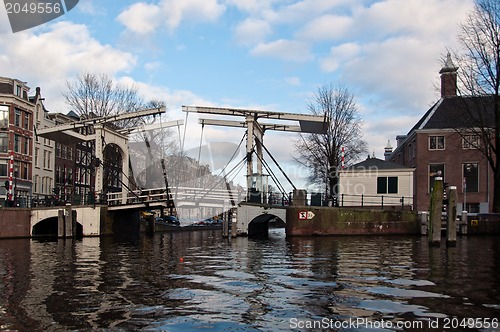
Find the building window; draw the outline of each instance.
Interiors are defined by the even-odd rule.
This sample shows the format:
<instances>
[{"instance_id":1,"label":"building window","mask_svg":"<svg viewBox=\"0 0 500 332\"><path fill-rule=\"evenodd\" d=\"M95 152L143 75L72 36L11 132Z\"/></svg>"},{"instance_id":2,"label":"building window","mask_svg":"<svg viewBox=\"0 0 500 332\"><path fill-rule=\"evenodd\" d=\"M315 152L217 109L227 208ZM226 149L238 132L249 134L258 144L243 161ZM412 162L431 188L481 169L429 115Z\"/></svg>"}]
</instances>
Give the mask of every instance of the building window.
<instances>
[{"instance_id":1,"label":"building window","mask_svg":"<svg viewBox=\"0 0 500 332\"><path fill-rule=\"evenodd\" d=\"M445 169L444 164L430 164L429 167L429 192L431 192L434 185L434 181L436 177L442 177L442 178L444 182L445 176Z\"/></svg>"},{"instance_id":2,"label":"building window","mask_svg":"<svg viewBox=\"0 0 500 332\"><path fill-rule=\"evenodd\" d=\"M445 148L445 141L444 136L429 136L429 149L432 150L444 150Z\"/></svg>"},{"instance_id":3,"label":"building window","mask_svg":"<svg viewBox=\"0 0 500 332\"><path fill-rule=\"evenodd\" d=\"M62 151L61 158L63 159L67 159L67 147L66 145L62 145Z\"/></svg>"},{"instance_id":4,"label":"building window","mask_svg":"<svg viewBox=\"0 0 500 332\"><path fill-rule=\"evenodd\" d=\"M20 151L20 136L18 135L14 135L14 151L19 153Z\"/></svg>"},{"instance_id":5,"label":"building window","mask_svg":"<svg viewBox=\"0 0 500 332\"><path fill-rule=\"evenodd\" d=\"M34 193L37 193L38 188L39 176L37 175L34 176L33 189Z\"/></svg>"},{"instance_id":6,"label":"building window","mask_svg":"<svg viewBox=\"0 0 500 332\"><path fill-rule=\"evenodd\" d=\"M463 180L464 186L463 191L468 192L479 192L479 179L478 164L476 163L467 163L463 164Z\"/></svg>"},{"instance_id":7,"label":"building window","mask_svg":"<svg viewBox=\"0 0 500 332\"><path fill-rule=\"evenodd\" d=\"M24 149L23 153L28 155L29 153L29 138L25 138L24 141Z\"/></svg>"},{"instance_id":8,"label":"building window","mask_svg":"<svg viewBox=\"0 0 500 332\"><path fill-rule=\"evenodd\" d=\"M8 174L8 162L6 160L2 160L0 163L0 176L7 176Z\"/></svg>"},{"instance_id":9,"label":"building window","mask_svg":"<svg viewBox=\"0 0 500 332\"><path fill-rule=\"evenodd\" d=\"M14 122L15 126L16 126L20 127L21 125L21 110L17 109L15 109L15 117Z\"/></svg>"},{"instance_id":10,"label":"building window","mask_svg":"<svg viewBox=\"0 0 500 332\"><path fill-rule=\"evenodd\" d=\"M15 92L16 96L22 97L22 87L19 85L15 85L16 90Z\"/></svg>"},{"instance_id":11,"label":"building window","mask_svg":"<svg viewBox=\"0 0 500 332\"><path fill-rule=\"evenodd\" d=\"M29 128L29 113L25 112L24 117L24 127L27 131Z\"/></svg>"},{"instance_id":12,"label":"building window","mask_svg":"<svg viewBox=\"0 0 500 332\"><path fill-rule=\"evenodd\" d=\"M57 183L62 183L61 178L61 168L60 166L56 166L55 181Z\"/></svg>"},{"instance_id":13,"label":"building window","mask_svg":"<svg viewBox=\"0 0 500 332\"><path fill-rule=\"evenodd\" d=\"M9 152L8 151L8 134L6 133L0 133L0 152L5 153Z\"/></svg>"},{"instance_id":14,"label":"building window","mask_svg":"<svg viewBox=\"0 0 500 332\"><path fill-rule=\"evenodd\" d=\"M0 128L3 130L7 130L9 125L9 107L5 105L0 105Z\"/></svg>"},{"instance_id":15,"label":"building window","mask_svg":"<svg viewBox=\"0 0 500 332\"><path fill-rule=\"evenodd\" d=\"M377 177L377 194L397 194L398 192L398 177Z\"/></svg>"},{"instance_id":16,"label":"building window","mask_svg":"<svg viewBox=\"0 0 500 332\"><path fill-rule=\"evenodd\" d=\"M464 135L462 139L462 145L463 149L477 149L479 146L479 136L477 135Z\"/></svg>"},{"instance_id":17,"label":"building window","mask_svg":"<svg viewBox=\"0 0 500 332\"><path fill-rule=\"evenodd\" d=\"M23 168L23 174L22 178L24 179L28 179L28 164L24 163Z\"/></svg>"},{"instance_id":18,"label":"building window","mask_svg":"<svg viewBox=\"0 0 500 332\"><path fill-rule=\"evenodd\" d=\"M50 169L51 167L51 153L49 150L47 153L47 168Z\"/></svg>"},{"instance_id":19,"label":"building window","mask_svg":"<svg viewBox=\"0 0 500 332\"><path fill-rule=\"evenodd\" d=\"M34 163L35 167L39 167L39 148L35 148L34 155Z\"/></svg>"},{"instance_id":20,"label":"building window","mask_svg":"<svg viewBox=\"0 0 500 332\"><path fill-rule=\"evenodd\" d=\"M43 154L43 167L44 169L47 168L47 156L48 152L46 151L44 151Z\"/></svg>"},{"instance_id":21,"label":"building window","mask_svg":"<svg viewBox=\"0 0 500 332\"><path fill-rule=\"evenodd\" d=\"M60 143L56 143L56 157L59 158L61 157L61 145Z\"/></svg>"}]
</instances>

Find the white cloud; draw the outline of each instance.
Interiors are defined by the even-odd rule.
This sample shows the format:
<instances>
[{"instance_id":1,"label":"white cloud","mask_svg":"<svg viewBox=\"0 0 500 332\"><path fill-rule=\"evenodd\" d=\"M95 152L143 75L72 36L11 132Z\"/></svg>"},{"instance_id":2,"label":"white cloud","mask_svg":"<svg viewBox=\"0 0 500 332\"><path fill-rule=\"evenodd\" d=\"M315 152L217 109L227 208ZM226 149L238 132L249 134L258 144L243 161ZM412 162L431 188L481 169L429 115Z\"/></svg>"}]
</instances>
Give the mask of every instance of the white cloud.
<instances>
[{"instance_id":1,"label":"white cloud","mask_svg":"<svg viewBox=\"0 0 500 332\"><path fill-rule=\"evenodd\" d=\"M266 43L261 43L254 47L251 51L251 55L256 56L261 56L272 57L287 61L302 62L308 61L313 59L313 55L311 53L309 49L309 45L303 42L291 40L280 39L272 42Z\"/></svg>"},{"instance_id":2,"label":"white cloud","mask_svg":"<svg viewBox=\"0 0 500 332\"><path fill-rule=\"evenodd\" d=\"M342 38L348 33L353 23L352 17L341 16L328 14L329 15L323 15L306 24L296 35L302 40L318 41L325 40Z\"/></svg>"},{"instance_id":3,"label":"white cloud","mask_svg":"<svg viewBox=\"0 0 500 332\"><path fill-rule=\"evenodd\" d=\"M76 8L80 11L87 14L94 15L98 15L100 16L105 14L106 12L106 7L102 5L96 5L94 1L95 0L87 0L83 1L79 1L78 5Z\"/></svg>"},{"instance_id":4,"label":"white cloud","mask_svg":"<svg viewBox=\"0 0 500 332\"><path fill-rule=\"evenodd\" d=\"M320 66L323 71L328 72L332 72L338 69L342 65L348 63L351 59L355 59L359 55L361 48L358 44L352 43L346 43L341 45L333 47L331 49L329 56L324 58L320 60Z\"/></svg>"},{"instance_id":5,"label":"white cloud","mask_svg":"<svg viewBox=\"0 0 500 332\"><path fill-rule=\"evenodd\" d=\"M195 22L212 22L217 20L225 11L225 5L219 4L218 0L185 0L181 1L173 0L163 0L157 5L140 2L136 3L129 7L118 16L118 21L124 25L129 30L136 33L143 34L149 33L161 26L166 26L171 33L185 20L191 20Z\"/></svg>"},{"instance_id":6,"label":"white cloud","mask_svg":"<svg viewBox=\"0 0 500 332\"><path fill-rule=\"evenodd\" d=\"M272 29L268 22L260 19L255 19L249 18L238 24L235 30L235 38L239 44L248 45L252 45L263 41L266 37L272 33Z\"/></svg>"},{"instance_id":7,"label":"white cloud","mask_svg":"<svg viewBox=\"0 0 500 332\"><path fill-rule=\"evenodd\" d=\"M0 45L10 45L3 49L3 53L0 59L0 68L2 68L2 76L16 78L27 82L30 87L41 85L42 93L46 98L46 104L49 109L55 111L63 111L65 107L62 101L61 92L65 87L65 82L77 74L86 70L97 73L104 73L112 75L130 70L136 64L136 58L129 53L118 50L109 45L104 45L91 37L86 26L64 22L60 22L55 24L47 25L42 28L29 30L13 34L0 34Z\"/></svg>"},{"instance_id":8,"label":"white cloud","mask_svg":"<svg viewBox=\"0 0 500 332\"><path fill-rule=\"evenodd\" d=\"M8 33L12 33L12 31L11 27L9 23L9 20L5 6L0 5L0 34Z\"/></svg>"},{"instance_id":9,"label":"white cloud","mask_svg":"<svg viewBox=\"0 0 500 332\"><path fill-rule=\"evenodd\" d=\"M405 135L420 118L417 116L407 116L401 115L397 117L388 117L371 118L363 122L362 129L365 134L365 139L369 138L368 142L370 155L374 152L378 158L383 159L384 148L389 140L394 151L397 145L395 138L398 135Z\"/></svg>"},{"instance_id":10,"label":"white cloud","mask_svg":"<svg viewBox=\"0 0 500 332\"><path fill-rule=\"evenodd\" d=\"M286 77L284 80L286 84L294 86L299 86L301 83L301 81L299 77Z\"/></svg>"},{"instance_id":11,"label":"white cloud","mask_svg":"<svg viewBox=\"0 0 500 332\"><path fill-rule=\"evenodd\" d=\"M447 37L450 32L456 31L458 20L463 19L467 11L472 9L472 0L427 0L425 7L420 0L408 0L404 1L394 0L387 0L374 3L371 7L357 7L353 14L353 18L356 22L357 26L352 32L358 37L363 34L369 34L370 38L391 37L408 34L438 38Z\"/></svg>"},{"instance_id":12,"label":"white cloud","mask_svg":"<svg viewBox=\"0 0 500 332\"><path fill-rule=\"evenodd\" d=\"M143 3L135 3L117 17L118 21L125 25L127 28L133 32L141 34L145 34L153 32L161 23L162 12L160 7L156 5L149 4Z\"/></svg>"},{"instance_id":13,"label":"white cloud","mask_svg":"<svg viewBox=\"0 0 500 332\"><path fill-rule=\"evenodd\" d=\"M424 7L419 0L400 1L394 0L375 2L371 7L355 7L352 11L352 27L345 30L347 34L343 38L349 42L331 47L330 54L319 61L320 68L326 72L338 71L343 82L351 86L356 86L365 100L372 100L367 107L376 108L381 106L385 109L413 114L425 112L429 103L438 98L433 84L438 81L439 59L447 48L454 48L457 44L458 22L463 19L473 3L469 0L429 0ZM354 45L350 40L357 40Z\"/></svg>"},{"instance_id":14,"label":"white cloud","mask_svg":"<svg viewBox=\"0 0 500 332\"><path fill-rule=\"evenodd\" d=\"M161 62L157 61L153 62L149 62L144 65L145 70L149 72L155 71L156 70L160 68L161 68L162 64Z\"/></svg>"},{"instance_id":15,"label":"white cloud","mask_svg":"<svg viewBox=\"0 0 500 332\"><path fill-rule=\"evenodd\" d=\"M286 5L279 7L272 11L268 11L264 14L266 18L274 23L285 24L303 24L320 16L330 11L343 9L345 5L354 6L360 0L302 0L300 1L286 2Z\"/></svg>"}]
</instances>

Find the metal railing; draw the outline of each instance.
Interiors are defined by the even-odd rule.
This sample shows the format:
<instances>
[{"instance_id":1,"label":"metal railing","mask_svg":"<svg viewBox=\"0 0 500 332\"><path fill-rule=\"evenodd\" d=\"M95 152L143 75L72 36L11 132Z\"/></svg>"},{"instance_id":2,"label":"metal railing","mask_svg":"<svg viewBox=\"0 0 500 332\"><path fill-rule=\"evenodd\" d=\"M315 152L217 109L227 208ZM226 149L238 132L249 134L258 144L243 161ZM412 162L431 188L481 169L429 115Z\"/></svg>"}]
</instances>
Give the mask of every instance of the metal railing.
<instances>
[{"instance_id":1,"label":"metal railing","mask_svg":"<svg viewBox=\"0 0 500 332\"><path fill-rule=\"evenodd\" d=\"M359 195L343 194L337 195L337 206L344 207L371 207L376 208L378 207L382 209L389 207L399 207L403 209L413 209L413 197L406 196L386 195L367 195L363 194Z\"/></svg>"},{"instance_id":2,"label":"metal railing","mask_svg":"<svg viewBox=\"0 0 500 332\"><path fill-rule=\"evenodd\" d=\"M340 194L331 198L323 193L307 193L306 205L315 206L347 207L379 208L382 209L392 207L392 208L413 209L413 197L406 196L386 195L370 195L362 194L358 195L350 194Z\"/></svg>"}]
</instances>

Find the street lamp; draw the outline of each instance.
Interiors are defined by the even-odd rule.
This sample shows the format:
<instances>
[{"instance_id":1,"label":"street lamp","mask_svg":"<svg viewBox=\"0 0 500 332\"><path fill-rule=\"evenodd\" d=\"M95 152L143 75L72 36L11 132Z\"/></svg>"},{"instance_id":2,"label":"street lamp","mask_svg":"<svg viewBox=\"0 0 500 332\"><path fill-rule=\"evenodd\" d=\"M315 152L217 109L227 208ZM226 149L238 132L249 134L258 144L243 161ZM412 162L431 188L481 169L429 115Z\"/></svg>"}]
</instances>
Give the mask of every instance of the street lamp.
<instances>
[{"instance_id":1,"label":"street lamp","mask_svg":"<svg viewBox=\"0 0 500 332\"><path fill-rule=\"evenodd\" d=\"M465 167L464 175L463 180L464 201L464 204L463 211L467 211L466 203L467 189L467 175L471 170L471 164L466 164Z\"/></svg>"},{"instance_id":2,"label":"street lamp","mask_svg":"<svg viewBox=\"0 0 500 332\"><path fill-rule=\"evenodd\" d=\"M14 171L14 207L17 207L17 183L18 171L16 171L18 170Z\"/></svg>"}]
</instances>

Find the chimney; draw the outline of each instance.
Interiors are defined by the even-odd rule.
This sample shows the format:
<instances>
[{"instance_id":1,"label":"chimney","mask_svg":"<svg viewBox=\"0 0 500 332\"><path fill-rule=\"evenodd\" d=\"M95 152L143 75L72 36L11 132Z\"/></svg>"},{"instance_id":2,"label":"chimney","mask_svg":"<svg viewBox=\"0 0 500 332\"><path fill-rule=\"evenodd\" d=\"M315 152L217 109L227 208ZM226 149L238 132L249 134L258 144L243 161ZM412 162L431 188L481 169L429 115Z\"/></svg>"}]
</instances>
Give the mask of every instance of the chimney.
<instances>
[{"instance_id":1,"label":"chimney","mask_svg":"<svg viewBox=\"0 0 500 332\"><path fill-rule=\"evenodd\" d=\"M387 161L390 157L392 155L393 149L390 143L390 140L388 140L387 145L384 149L385 150L384 155L385 160Z\"/></svg>"},{"instance_id":2,"label":"chimney","mask_svg":"<svg viewBox=\"0 0 500 332\"><path fill-rule=\"evenodd\" d=\"M458 68L453 64L450 53L448 53L446 61L444 66L439 72L441 75L441 97L443 98L457 96L457 72Z\"/></svg>"}]
</instances>

